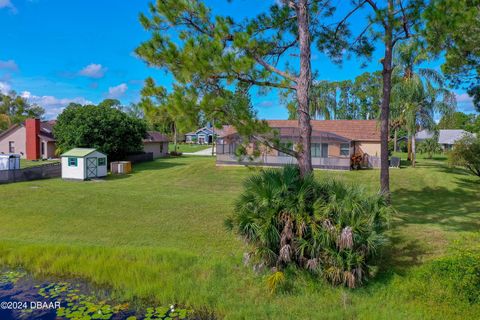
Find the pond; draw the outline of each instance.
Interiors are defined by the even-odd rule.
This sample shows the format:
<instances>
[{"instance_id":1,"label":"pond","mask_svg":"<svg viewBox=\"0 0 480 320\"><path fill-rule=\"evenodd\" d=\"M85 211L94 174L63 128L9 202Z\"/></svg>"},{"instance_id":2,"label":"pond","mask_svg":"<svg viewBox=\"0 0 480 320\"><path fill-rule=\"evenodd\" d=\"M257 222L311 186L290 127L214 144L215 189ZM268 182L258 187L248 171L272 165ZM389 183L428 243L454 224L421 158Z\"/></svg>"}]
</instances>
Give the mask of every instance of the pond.
<instances>
[{"instance_id":1,"label":"pond","mask_svg":"<svg viewBox=\"0 0 480 320\"><path fill-rule=\"evenodd\" d=\"M83 282L76 280L66 281L38 280L21 270L0 270L0 319L5 320L30 319L34 320L75 319L87 320L92 319L109 319L113 320L122 319L134 320L141 319L170 319L174 320L187 319L215 319L209 312L204 316L197 314L192 310L175 305L150 307L143 309L136 309L128 303L120 303L111 301L102 293Z\"/></svg>"}]
</instances>

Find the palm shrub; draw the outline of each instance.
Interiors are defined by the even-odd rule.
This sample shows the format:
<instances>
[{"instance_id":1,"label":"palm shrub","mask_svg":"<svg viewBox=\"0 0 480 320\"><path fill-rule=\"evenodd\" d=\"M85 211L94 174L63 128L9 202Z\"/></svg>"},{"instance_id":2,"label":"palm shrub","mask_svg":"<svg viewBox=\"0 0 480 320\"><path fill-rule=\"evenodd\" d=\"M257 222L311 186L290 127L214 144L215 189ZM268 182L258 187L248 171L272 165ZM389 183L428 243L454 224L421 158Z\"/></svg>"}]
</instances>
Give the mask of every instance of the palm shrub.
<instances>
[{"instance_id":1,"label":"palm shrub","mask_svg":"<svg viewBox=\"0 0 480 320\"><path fill-rule=\"evenodd\" d=\"M356 287L373 274L376 255L387 240L384 234L392 210L381 195L368 195L357 186L350 186L334 181L317 182L311 174L301 178L298 166L288 166L280 170L268 169L247 179L244 186L244 191L235 204L234 214L226 221L226 225L245 239L253 248L252 255L257 263L273 268L277 272L290 265L304 269L324 278L334 285L343 284L351 288Z\"/></svg>"},{"instance_id":2,"label":"palm shrub","mask_svg":"<svg viewBox=\"0 0 480 320\"><path fill-rule=\"evenodd\" d=\"M442 152L442 149L440 145L437 141L438 141L438 137L436 135L435 137L427 139L426 139L420 143L418 147L418 151L423 154L427 154L427 159L432 159L433 155Z\"/></svg>"}]
</instances>

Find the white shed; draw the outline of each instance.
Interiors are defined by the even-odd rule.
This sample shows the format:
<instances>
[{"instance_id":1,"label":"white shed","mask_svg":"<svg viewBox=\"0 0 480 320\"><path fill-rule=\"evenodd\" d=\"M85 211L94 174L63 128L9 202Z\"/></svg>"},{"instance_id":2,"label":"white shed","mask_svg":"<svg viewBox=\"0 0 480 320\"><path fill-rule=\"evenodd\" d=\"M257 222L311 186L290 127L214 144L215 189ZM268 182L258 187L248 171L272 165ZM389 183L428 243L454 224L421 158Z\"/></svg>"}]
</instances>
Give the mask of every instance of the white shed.
<instances>
[{"instance_id":1,"label":"white shed","mask_svg":"<svg viewBox=\"0 0 480 320\"><path fill-rule=\"evenodd\" d=\"M0 154L0 170L16 170L20 169L20 155L16 154Z\"/></svg>"},{"instance_id":2,"label":"white shed","mask_svg":"<svg viewBox=\"0 0 480 320\"><path fill-rule=\"evenodd\" d=\"M62 178L65 179L86 180L94 178L103 177L107 176L107 156L93 148L74 148L61 155L62 163Z\"/></svg>"}]
</instances>

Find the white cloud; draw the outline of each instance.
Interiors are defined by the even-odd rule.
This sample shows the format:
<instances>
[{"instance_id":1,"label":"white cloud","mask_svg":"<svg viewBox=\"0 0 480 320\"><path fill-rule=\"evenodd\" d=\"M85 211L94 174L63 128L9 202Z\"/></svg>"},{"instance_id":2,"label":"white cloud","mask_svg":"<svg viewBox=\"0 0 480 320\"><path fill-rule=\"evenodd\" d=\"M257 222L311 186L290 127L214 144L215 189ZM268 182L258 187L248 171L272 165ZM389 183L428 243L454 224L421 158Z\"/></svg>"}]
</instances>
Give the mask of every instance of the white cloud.
<instances>
[{"instance_id":1,"label":"white cloud","mask_svg":"<svg viewBox=\"0 0 480 320\"><path fill-rule=\"evenodd\" d=\"M10 89L11 91L11 87L8 83L4 82L0 82L0 93L5 94L9 93Z\"/></svg>"},{"instance_id":2,"label":"white cloud","mask_svg":"<svg viewBox=\"0 0 480 320\"><path fill-rule=\"evenodd\" d=\"M14 60L0 60L0 70L1 70L18 71L18 66Z\"/></svg>"},{"instance_id":3,"label":"white cloud","mask_svg":"<svg viewBox=\"0 0 480 320\"><path fill-rule=\"evenodd\" d=\"M17 11L16 7L12 4L11 0L0 0L0 9L7 8L8 10L9 8L12 13L17 13Z\"/></svg>"},{"instance_id":4,"label":"white cloud","mask_svg":"<svg viewBox=\"0 0 480 320\"><path fill-rule=\"evenodd\" d=\"M92 78L102 78L105 74L107 70L108 69L104 67L100 64L95 64L93 63L88 65L81 70L79 71L79 75Z\"/></svg>"},{"instance_id":5,"label":"white cloud","mask_svg":"<svg viewBox=\"0 0 480 320\"><path fill-rule=\"evenodd\" d=\"M119 98L124 95L127 90L128 90L128 86L124 83L121 84L113 87L111 87L109 88L107 97L108 96L110 98Z\"/></svg>"},{"instance_id":6,"label":"white cloud","mask_svg":"<svg viewBox=\"0 0 480 320\"><path fill-rule=\"evenodd\" d=\"M455 94L458 108L460 111L468 113L474 112L473 99L474 98L470 97L467 93L457 93Z\"/></svg>"},{"instance_id":7,"label":"white cloud","mask_svg":"<svg viewBox=\"0 0 480 320\"><path fill-rule=\"evenodd\" d=\"M46 118L54 118L60 113L61 113L66 106L71 103L76 103L84 105L87 104L92 104L94 103L82 97L68 98L59 98L52 96L37 96L32 94L28 91L21 92L21 96L28 100L31 103L37 104L45 109L46 113Z\"/></svg>"}]
</instances>

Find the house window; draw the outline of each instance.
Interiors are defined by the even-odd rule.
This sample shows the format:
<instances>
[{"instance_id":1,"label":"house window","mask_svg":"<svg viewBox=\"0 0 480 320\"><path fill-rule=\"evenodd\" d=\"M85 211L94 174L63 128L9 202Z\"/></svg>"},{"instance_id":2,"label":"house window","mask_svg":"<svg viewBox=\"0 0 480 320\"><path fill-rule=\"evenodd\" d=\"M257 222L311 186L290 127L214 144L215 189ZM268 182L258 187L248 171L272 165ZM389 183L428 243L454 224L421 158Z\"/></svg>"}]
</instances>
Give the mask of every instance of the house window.
<instances>
[{"instance_id":1,"label":"house window","mask_svg":"<svg viewBox=\"0 0 480 320\"><path fill-rule=\"evenodd\" d=\"M340 144L340 155L343 156L349 156L350 152L350 145L347 143L343 144Z\"/></svg>"},{"instance_id":2,"label":"house window","mask_svg":"<svg viewBox=\"0 0 480 320\"><path fill-rule=\"evenodd\" d=\"M326 143L312 143L311 146L311 157L318 157L327 158L328 156L328 144Z\"/></svg>"},{"instance_id":3,"label":"house window","mask_svg":"<svg viewBox=\"0 0 480 320\"><path fill-rule=\"evenodd\" d=\"M106 164L106 158L98 158L98 166L105 166Z\"/></svg>"},{"instance_id":4,"label":"house window","mask_svg":"<svg viewBox=\"0 0 480 320\"><path fill-rule=\"evenodd\" d=\"M71 167L77 167L77 158L68 158L68 166Z\"/></svg>"},{"instance_id":5,"label":"house window","mask_svg":"<svg viewBox=\"0 0 480 320\"><path fill-rule=\"evenodd\" d=\"M203 135L199 135L198 138L198 144L204 144L205 142L205 136Z\"/></svg>"},{"instance_id":6,"label":"house window","mask_svg":"<svg viewBox=\"0 0 480 320\"><path fill-rule=\"evenodd\" d=\"M45 154L45 142L42 142L41 145L41 155L44 156Z\"/></svg>"},{"instance_id":7,"label":"house window","mask_svg":"<svg viewBox=\"0 0 480 320\"><path fill-rule=\"evenodd\" d=\"M13 141L9 141L9 153L15 153L15 142Z\"/></svg>"}]
</instances>

